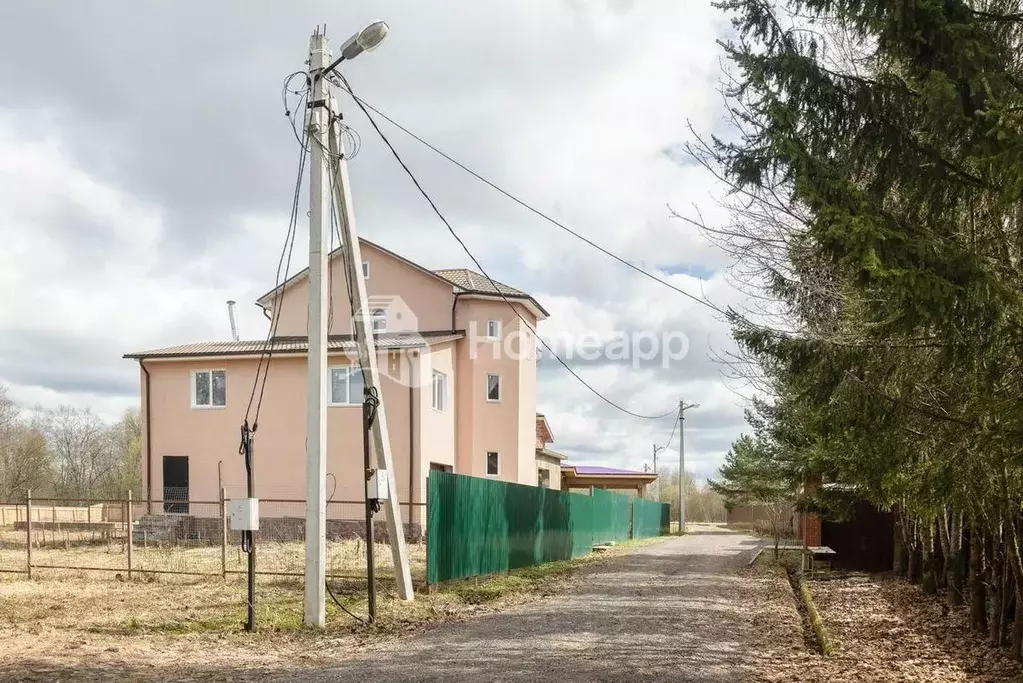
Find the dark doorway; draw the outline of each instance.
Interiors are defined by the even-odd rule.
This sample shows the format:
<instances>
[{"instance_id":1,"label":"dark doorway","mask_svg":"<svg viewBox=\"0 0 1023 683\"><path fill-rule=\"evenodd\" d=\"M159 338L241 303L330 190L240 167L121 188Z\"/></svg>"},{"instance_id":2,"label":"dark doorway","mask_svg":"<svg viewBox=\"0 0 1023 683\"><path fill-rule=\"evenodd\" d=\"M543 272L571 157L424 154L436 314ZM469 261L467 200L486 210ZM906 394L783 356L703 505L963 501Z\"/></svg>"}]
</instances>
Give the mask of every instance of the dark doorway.
<instances>
[{"instance_id":1,"label":"dark doorway","mask_svg":"<svg viewBox=\"0 0 1023 683\"><path fill-rule=\"evenodd\" d=\"M163 456L163 469L164 499L163 508L165 513L187 514L189 510L189 469L187 456Z\"/></svg>"},{"instance_id":2,"label":"dark doorway","mask_svg":"<svg viewBox=\"0 0 1023 683\"><path fill-rule=\"evenodd\" d=\"M452 466L444 464L432 462L430 464L430 470L433 471L452 472L453 470Z\"/></svg>"}]
</instances>

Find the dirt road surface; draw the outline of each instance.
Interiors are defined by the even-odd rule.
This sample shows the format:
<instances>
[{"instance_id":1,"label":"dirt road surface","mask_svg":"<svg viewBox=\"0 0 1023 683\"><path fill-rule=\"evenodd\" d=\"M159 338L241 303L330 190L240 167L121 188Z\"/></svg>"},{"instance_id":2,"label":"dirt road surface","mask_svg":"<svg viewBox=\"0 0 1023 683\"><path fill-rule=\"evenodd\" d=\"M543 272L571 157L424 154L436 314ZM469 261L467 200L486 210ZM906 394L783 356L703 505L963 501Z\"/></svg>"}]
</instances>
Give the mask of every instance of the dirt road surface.
<instances>
[{"instance_id":1,"label":"dirt road surface","mask_svg":"<svg viewBox=\"0 0 1023 683\"><path fill-rule=\"evenodd\" d=\"M744 567L759 541L714 525L690 525L690 534L645 547L608 563L581 569L572 589L555 598L525 605L466 623L444 625L418 637L371 648L334 668L290 674L284 680L318 683L341 681L554 681L561 683L604 681L671 681L732 682L745 679L745 661L750 655L741 635L749 629L749 607L739 598L741 580L735 570Z\"/></svg>"}]
</instances>

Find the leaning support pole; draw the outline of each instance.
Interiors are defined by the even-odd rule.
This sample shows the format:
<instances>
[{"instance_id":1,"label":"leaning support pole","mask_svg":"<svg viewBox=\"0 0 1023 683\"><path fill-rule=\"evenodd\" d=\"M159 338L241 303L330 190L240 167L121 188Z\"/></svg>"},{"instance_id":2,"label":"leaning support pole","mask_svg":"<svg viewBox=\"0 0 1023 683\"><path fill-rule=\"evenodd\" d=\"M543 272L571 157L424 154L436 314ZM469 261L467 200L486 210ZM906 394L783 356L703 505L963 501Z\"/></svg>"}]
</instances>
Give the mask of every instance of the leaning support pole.
<instances>
[{"instance_id":1,"label":"leaning support pole","mask_svg":"<svg viewBox=\"0 0 1023 683\"><path fill-rule=\"evenodd\" d=\"M358 346L359 361L363 370L366 390L382 398L371 428L371 446L376 455L378 468L388 471L389 494L386 504L386 519L398 593L402 600L410 600L414 597L407 551L399 504L398 492L386 416L386 406L382 397L380 375L365 282L363 278L361 266L361 250L355 223L347 166L339 126L331 124L330 128L329 145L333 176L333 188L341 231L342 251L347 281L351 284L353 300L353 324ZM340 118L340 112L331 96L332 114Z\"/></svg>"}]
</instances>

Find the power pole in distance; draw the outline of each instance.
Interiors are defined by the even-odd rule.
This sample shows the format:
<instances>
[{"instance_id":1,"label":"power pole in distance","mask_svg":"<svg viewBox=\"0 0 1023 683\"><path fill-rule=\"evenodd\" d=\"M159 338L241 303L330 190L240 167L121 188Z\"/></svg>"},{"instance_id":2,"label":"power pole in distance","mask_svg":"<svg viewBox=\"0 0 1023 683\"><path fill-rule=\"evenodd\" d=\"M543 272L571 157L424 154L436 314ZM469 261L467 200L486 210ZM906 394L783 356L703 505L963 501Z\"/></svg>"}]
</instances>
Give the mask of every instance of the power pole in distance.
<instances>
[{"instance_id":1,"label":"power pole in distance","mask_svg":"<svg viewBox=\"0 0 1023 683\"><path fill-rule=\"evenodd\" d=\"M681 399L679 403L680 455L679 482L679 533L684 532L685 528L685 451L684 447L685 439L685 411L689 409L695 409L700 407L698 403L685 404Z\"/></svg>"}]
</instances>

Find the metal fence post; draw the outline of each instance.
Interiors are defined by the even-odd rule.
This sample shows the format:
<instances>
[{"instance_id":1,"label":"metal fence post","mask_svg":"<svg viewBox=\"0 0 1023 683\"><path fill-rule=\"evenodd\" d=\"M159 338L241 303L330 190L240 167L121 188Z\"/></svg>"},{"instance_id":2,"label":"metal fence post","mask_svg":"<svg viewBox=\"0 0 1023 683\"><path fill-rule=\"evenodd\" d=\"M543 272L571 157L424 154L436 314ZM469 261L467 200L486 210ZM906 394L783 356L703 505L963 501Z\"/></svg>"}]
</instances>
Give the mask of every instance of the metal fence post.
<instances>
[{"instance_id":1,"label":"metal fence post","mask_svg":"<svg viewBox=\"0 0 1023 683\"><path fill-rule=\"evenodd\" d=\"M30 580L32 577L32 523L31 519L32 515L32 500L31 489L28 489L26 499L26 513L27 547L27 575Z\"/></svg>"},{"instance_id":2,"label":"metal fence post","mask_svg":"<svg viewBox=\"0 0 1023 683\"><path fill-rule=\"evenodd\" d=\"M133 561L133 503L131 490L129 490L127 497L127 560L128 566L127 573L129 581L132 579Z\"/></svg>"},{"instance_id":3,"label":"metal fence post","mask_svg":"<svg viewBox=\"0 0 1023 683\"><path fill-rule=\"evenodd\" d=\"M220 497L221 495L221 528L222 532L221 541L221 554L222 576L226 581L227 575L227 542L228 532L227 509L226 488L221 488Z\"/></svg>"}]
</instances>

